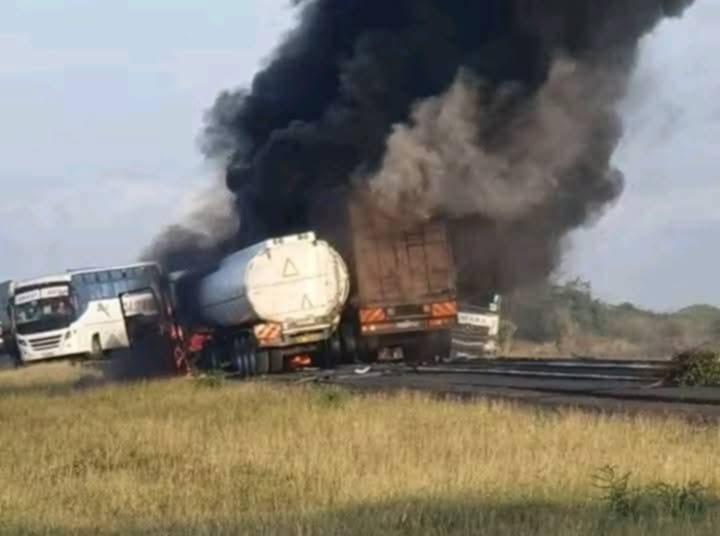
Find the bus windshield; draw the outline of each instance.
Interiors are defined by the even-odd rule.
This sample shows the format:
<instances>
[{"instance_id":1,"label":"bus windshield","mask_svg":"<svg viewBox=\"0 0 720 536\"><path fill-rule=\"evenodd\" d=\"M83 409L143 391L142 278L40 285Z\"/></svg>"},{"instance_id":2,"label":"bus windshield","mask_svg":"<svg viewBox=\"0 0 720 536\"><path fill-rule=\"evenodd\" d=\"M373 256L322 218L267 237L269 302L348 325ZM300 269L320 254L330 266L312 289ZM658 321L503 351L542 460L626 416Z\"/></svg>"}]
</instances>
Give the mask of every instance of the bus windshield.
<instances>
[{"instance_id":1,"label":"bus windshield","mask_svg":"<svg viewBox=\"0 0 720 536\"><path fill-rule=\"evenodd\" d=\"M75 312L69 294L69 287L56 287L48 289L37 289L20 293L15 297L13 309L17 332L21 335L25 335L67 328L75 320Z\"/></svg>"}]
</instances>

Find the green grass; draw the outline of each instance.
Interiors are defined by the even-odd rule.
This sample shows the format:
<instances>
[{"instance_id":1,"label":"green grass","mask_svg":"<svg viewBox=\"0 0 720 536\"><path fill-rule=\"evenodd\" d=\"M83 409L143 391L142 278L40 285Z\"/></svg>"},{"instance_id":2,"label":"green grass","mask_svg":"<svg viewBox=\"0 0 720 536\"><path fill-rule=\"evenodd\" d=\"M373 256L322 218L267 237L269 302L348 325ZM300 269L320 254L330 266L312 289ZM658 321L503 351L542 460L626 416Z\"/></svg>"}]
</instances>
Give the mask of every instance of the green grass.
<instances>
[{"instance_id":1,"label":"green grass","mask_svg":"<svg viewBox=\"0 0 720 536\"><path fill-rule=\"evenodd\" d=\"M643 535L717 535L720 516L712 501L713 492L720 488L720 470L717 465L720 434L717 428L700 428L672 420L605 418L573 412L543 413L496 403L462 404L434 401L419 395L359 397L332 390L186 380L75 390L82 369L57 367L0 374L0 534L259 534L328 535L344 534ZM637 515L620 516L606 503L606 492L596 486L595 475L605 465L632 472L633 489L651 489L659 481L677 491L697 480L707 489L706 508L687 516L659 506L639 509Z\"/></svg>"}]
</instances>

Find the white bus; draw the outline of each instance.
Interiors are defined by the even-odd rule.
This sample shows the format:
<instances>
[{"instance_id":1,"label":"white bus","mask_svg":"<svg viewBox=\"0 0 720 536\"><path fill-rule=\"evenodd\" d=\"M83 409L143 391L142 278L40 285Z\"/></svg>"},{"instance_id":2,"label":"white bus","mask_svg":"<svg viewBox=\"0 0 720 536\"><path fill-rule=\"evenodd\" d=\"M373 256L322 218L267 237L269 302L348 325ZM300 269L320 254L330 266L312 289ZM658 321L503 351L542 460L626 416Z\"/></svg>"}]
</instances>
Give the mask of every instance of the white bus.
<instances>
[{"instance_id":1,"label":"white bus","mask_svg":"<svg viewBox=\"0 0 720 536\"><path fill-rule=\"evenodd\" d=\"M127 300L121 305L120 298L122 294L147 288L155 288L161 276L160 266L155 263L140 263L130 265L101 269L71 270L64 274L14 283L10 301L11 321L16 337L21 362L25 363L66 358L85 357L99 358L111 351L128 347L129 343L124 316L147 313L146 309L155 305L154 300L143 300L142 294Z\"/></svg>"}]
</instances>

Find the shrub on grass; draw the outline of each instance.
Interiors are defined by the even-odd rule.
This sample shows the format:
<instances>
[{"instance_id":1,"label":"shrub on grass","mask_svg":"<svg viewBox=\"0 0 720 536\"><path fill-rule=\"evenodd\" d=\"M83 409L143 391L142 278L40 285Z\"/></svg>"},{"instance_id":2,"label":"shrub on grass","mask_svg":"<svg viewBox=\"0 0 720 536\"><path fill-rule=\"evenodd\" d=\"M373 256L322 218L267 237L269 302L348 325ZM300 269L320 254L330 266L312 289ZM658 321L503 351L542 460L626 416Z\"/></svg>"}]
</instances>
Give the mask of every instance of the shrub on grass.
<instances>
[{"instance_id":1,"label":"shrub on grass","mask_svg":"<svg viewBox=\"0 0 720 536\"><path fill-rule=\"evenodd\" d=\"M675 356L673 360L673 366L670 375L669 380L673 383L685 386L720 386L720 355L716 352L709 350L693 350L680 353Z\"/></svg>"},{"instance_id":2,"label":"shrub on grass","mask_svg":"<svg viewBox=\"0 0 720 536\"><path fill-rule=\"evenodd\" d=\"M594 486L602 491L601 499L606 505L609 513L615 518L630 518L636 520L653 517L687 518L702 515L707 511L710 500L707 488L694 481L684 485L660 482L645 486L630 486L631 473L619 473L616 467L607 466L600 469L594 477Z\"/></svg>"}]
</instances>

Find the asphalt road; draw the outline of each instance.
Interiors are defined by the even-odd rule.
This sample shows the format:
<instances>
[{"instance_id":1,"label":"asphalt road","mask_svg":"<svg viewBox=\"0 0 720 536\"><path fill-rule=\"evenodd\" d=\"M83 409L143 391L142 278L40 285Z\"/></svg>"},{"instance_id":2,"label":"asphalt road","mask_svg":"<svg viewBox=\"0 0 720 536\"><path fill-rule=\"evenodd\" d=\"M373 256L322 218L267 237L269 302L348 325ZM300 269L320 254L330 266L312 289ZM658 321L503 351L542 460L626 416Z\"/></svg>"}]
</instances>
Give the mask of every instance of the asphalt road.
<instances>
[{"instance_id":1,"label":"asphalt road","mask_svg":"<svg viewBox=\"0 0 720 536\"><path fill-rule=\"evenodd\" d=\"M668 361L627 361L562 359L548 360L520 359L501 359L497 360L476 360L424 366L412 366L404 364L379 364L371 366L346 365L330 371L309 370L302 372L266 377L267 381L290 383L312 383L336 385L354 390L376 392L419 391L454 399L473 400L484 399L509 401L547 408L571 407L601 412L652 413L680 415L695 420L720 422L720 388L690 388L664 385L662 379L667 371ZM145 377L149 372L146 360L134 367L135 360L120 360L112 362L113 369L106 371L108 377L121 380ZM12 364L8 356L0 354L0 369L12 368Z\"/></svg>"},{"instance_id":2,"label":"asphalt road","mask_svg":"<svg viewBox=\"0 0 720 536\"><path fill-rule=\"evenodd\" d=\"M568 360L496 360L414 367L403 365L377 365L373 367L344 366L332 371L306 372L294 375L287 375L277 380L291 382L332 384L355 390L379 392L420 391L451 398L506 400L546 407L572 407L604 412L679 414L692 419L720 421L720 388L691 388L663 385L662 379L667 371L668 362L635 362Z\"/></svg>"}]
</instances>

